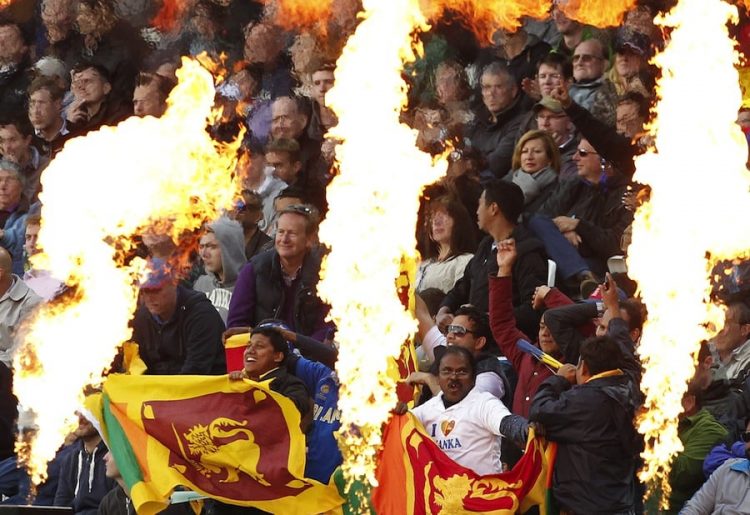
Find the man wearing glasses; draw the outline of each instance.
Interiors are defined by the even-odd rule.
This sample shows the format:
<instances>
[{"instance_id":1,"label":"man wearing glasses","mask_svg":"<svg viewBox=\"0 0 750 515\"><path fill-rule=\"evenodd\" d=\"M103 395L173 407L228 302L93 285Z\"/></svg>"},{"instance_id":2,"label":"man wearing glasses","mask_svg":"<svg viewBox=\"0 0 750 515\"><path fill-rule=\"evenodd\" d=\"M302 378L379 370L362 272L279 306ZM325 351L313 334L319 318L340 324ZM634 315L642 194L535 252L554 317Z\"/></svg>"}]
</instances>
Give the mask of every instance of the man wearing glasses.
<instances>
[{"instance_id":1,"label":"man wearing glasses","mask_svg":"<svg viewBox=\"0 0 750 515\"><path fill-rule=\"evenodd\" d=\"M501 452L501 443L503 435L522 445L525 441L528 425L519 417L511 414L498 398L487 392L482 392L475 388L476 372L476 363L471 352L464 348L455 345L447 347L441 358L437 362L439 384L442 392L426 403L413 409L412 413L418 418L433 441L455 462L481 475L502 473Z\"/></svg>"},{"instance_id":2,"label":"man wearing glasses","mask_svg":"<svg viewBox=\"0 0 750 515\"><path fill-rule=\"evenodd\" d=\"M573 64L573 74L575 81L569 88L570 96L578 105L589 111L606 124L614 127L615 121L615 105L617 94L614 85L603 76L608 67L609 62L605 54L606 50L604 44L595 37L582 42L575 48L572 60ZM607 109L595 113L593 108L595 101L600 105L606 105Z\"/></svg>"}]
</instances>

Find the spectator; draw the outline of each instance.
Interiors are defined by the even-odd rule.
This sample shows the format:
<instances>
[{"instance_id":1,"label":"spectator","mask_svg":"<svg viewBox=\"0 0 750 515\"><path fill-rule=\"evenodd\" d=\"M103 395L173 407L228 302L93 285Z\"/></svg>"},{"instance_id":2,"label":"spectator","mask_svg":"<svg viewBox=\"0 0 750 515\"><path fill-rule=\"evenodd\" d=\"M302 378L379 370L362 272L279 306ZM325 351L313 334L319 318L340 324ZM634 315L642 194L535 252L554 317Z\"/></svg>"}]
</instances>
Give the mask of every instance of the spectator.
<instances>
[{"instance_id":1,"label":"spectator","mask_svg":"<svg viewBox=\"0 0 750 515\"><path fill-rule=\"evenodd\" d=\"M29 102L28 117L34 129L35 141L44 156L51 157L60 150L69 132L66 121L62 114L62 104L64 92L55 78L40 76L31 83L28 90Z\"/></svg>"},{"instance_id":2,"label":"spectator","mask_svg":"<svg viewBox=\"0 0 750 515\"><path fill-rule=\"evenodd\" d=\"M74 434L79 438L75 444L77 452L71 452L61 466L60 476L54 502L54 506L68 507L72 508L73 513L83 515L96 515L101 501L115 485L114 480L108 477L105 472L105 456L107 452L106 446L97 430L84 416L79 414L79 424Z\"/></svg>"},{"instance_id":3,"label":"spectator","mask_svg":"<svg viewBox=\"0 0 750 515\"><path fill-rule=\"evenodd\" d=\"M606 259L620 252L620 240L625 229L632 222L632 213L621 203L628 182L613 170L586 139L582 139L574 158L578 168L579 179L559 184L557 189L539 209L539 213L530 219L528 226L544 243L546 251L557 264L559 274L563 279L579 283L589 280L596 280L594 274L602 274L606 269Z\"/></svg>"},{"instance_id":4,"label":"spectator","mask_svg":"<svg viewBox=\"0 0 750 515\"><path fill-rule=\"evenodd\" d=\"M279 214L286 209L294 205L306 204L303 190L293 187L285 187L276 197L273 201L270 219L266 229L267 233L274 239L276 233ZM310 206L312 214L314 208ZM317 210L315 212L317 217Z\"/></svg>"},{"instance_id":5,"label":"spectator","mask_svg":"<svg viewBox=\"0 0 750 515\"><path fill-rule=\"evenodd\" d=\"M192 291L178 285L164 259L154 258L150 260L148 277L141 285L143 304L136 309L133 322L133 340L139 345L140 355L147 367L149 374L193 374L200 375L223 374L226 370L225 357L221 337L224 327L221 317L204 293Z\"/></svg>"},{"instance_id":6,"label":"spectator","mask_svg":"<svg viewBox=\"0 0 750 515\"><path fill-rule=\"evenodd\" d=\"M615 122L615 105L617 94L614 85L605 78L604 74L609 64L604 44L595 37L582 42L576 47L573 57L573 74L575 81L569 88L570 97L579 105L590 112L598 119L607 125L614 126Z\"/></svg>"},{"instance_id":7,"label":"spectator","mask_svg":"<svg viewBox=\"0 0 750 515\"><path fill-rule=\"evenodd\" d=\"M246 262L244 250L244 237L240 224L225 217L222 217L208 225L199 243L199 251L206 274L198 277L193 286L194 291L204 292L222 317L222 321L226 324L230 301L239 271Z\"/></svg>"},{"instance_id":8,"label":"spectator","mask_svg":"<svg viewBox=\"0 0 750 515\"><path fill-rule=\"evenodd\" d=\"M36 205L30 206L28 201L23 194L25 183L25 178L20 167L16 163L0 158L0 223L4 227L0 232L0 245L10 254L12 259L13 273L19 276L23 275L24 269L23 247L25 238L25 228L26 218L30 210L37 207Z\"/></svg>"},{"instance_id":9,"label":"spectator","mask_svg":"<svg viewBox=\"0 0 750 515\"><path fill-rule=\"evenodd\" d=\"M523 194L520 188L514 184L504 181L489 182L480 198L477 214L480 228L489 234L480 244L474 256L467 265L463 275L445 298L436 318L438 324L442 329L452 322L452 313L461 305L469 303L484 312L488 312L488 277L497 273L497 265L494 256L499 242L509 238L516 240L519 257L514 266L514 277L512 283L514 314L521 330L534 335L538 329L539 316L532 308L531 301L535 288L547 281L547 263L542 244L517 222L523 210Z\"/></svg>"},{"instance_id":10,"label":"spectator","mask_svg":"<svg viewBox=\"0 0 750 515\"><path fill-rule=\"evenodd\" d=\"M597 38L601 36L598 30L592 26L583 24L566 16L562 10L555 4L552 11L552 19L557 29L561 36L561 39L557 45L553 46L553 52L563 55L567 58L571 58L576 47L582 42L593 38Z\"/></svg>"},{"instance_id":11,"label":"spectator","mask_svg":"<svg viewBox=\"0 0 750 515\"><path fill-rule=\"evenodd\" d=\"M521 85L523 90L530 99L538 101L544 97L549 96L554 89L559 88L563 88L568 89L573 79L573 68L568 58L556 52L551 52L544 57L539 63L535 80L529 79L524 79ZM525 132L536 127L525 122L522 126L522 132Z\"/></svg>"},{"instance_id":12,"label":"spectator","mask_svg":"<svg viewBox=\"0 0 750 515\"><path fill-rule=\"evenodd\" d=\"M447 348L437 363L440 393L424 404L413 409L412 413L422 424L433 441L454 461L480 475L493 474L502 472L501 437L505 436L514 441L525 441L525 422L510 413L498 398L487 392L482 392L475 388L476 364L470 350L454 345Z\"/></svg>"},{"instance_id":13,"label":"spectator","mask_svg":"<svg viewBox=\"0 0 750 515\"><path fill-rule=\"evenodd\" d=\"M476 242L470 217L464 206L451 197L443 196L431 201L429 205L429 216L421 233L422 254L423 258L417 270L415 291L419 292L429 288L437 288L444 292L450 291L463 274L465 268L471 258L476 247Z\"/></svg>"},{"instance_id":14,"label":"spectator","mask_svg":"<svg viewBox=\"0 0 750 515\"><path fill-rule=\"evenodd\" d=\"M538 129L545 132L555 141L560 157L560 171L558 176L561 181L575 178L577 174L577 167L573 158L578 147L579 139L575 126L559 102L551 97L543 97L534 107L533 111Z\"/></svg>"},{"instance_id":15,"label":"spectator","mask_svg":"<svg viewBox=\"0 0 750 515\"><path fill-rule=\"evenodd\" d=\"M728 307L725 314L725 321L723 327L713 340L713 348L718 359L715 360L717 367L714 373L714 379L726 379L730 381L741 378L750 372L750 308L744 302L733 302Z\"/></svg>"},{"instance_id":16,"label":"spectator","mask_svg":"<svg viewBox=\"0 0 750 515\"><path fill-rule=\"evenodd\" d=\"M278 97L273 103L272 108L271 137L275 140L282 139L291 139L296 140L300 148L300 156L301 168L304 172L306 182L314 179L320 182L327 170L321 156L321 141L309 137L306 131L310 119L311 109L309 102L301 97L287 97Z\"/></svg>"},{"instance_id":17,"label":"spectator","mask_svg":"<svg viewBox=\"0 0 750 515\"><path fill-rule=\"evenodd\" d=\"M646 98L636 92L629 92L618 99L616 111L616 127L617 133L632 140L642 133L645 124L649 116L649 104Z\"/></svg>"},{"instance_id":18,"label":"spectator","mask_svg":"<svg viewBox=\"0 0 750 515\"><path fill-rule=\"evenodd\" d=\"M10 21L0 19L0 113L10 113L24 110L26 93L30 80L28 70L30 66L28 45L20 26Z\"/></svg>"},{"instance_id":19,"label":"spectator","mask_svg":"<svg viewBox=\"0 0 750 515\"><path fill-rule=\"evenodd\" d=\"M48 271L34 268L29 259L41 251L37 245L38 235L41 228L41 216L38 214L30 214L26 219L24 250L24 271L23 280L26 285L44 300L49 301L63 291L65 287L64 283L52 277Z\"/></svg>"},{"instance_id":20,"label":"spectator","mask_svg":"<svg viewBox=\"0 0 750 515\"><path fill-rule=\"evenodd\" d=\"M233 214L233 218L241 224L245 243L245 254L246 260L250 259L264 250L271 241L270 237L260 229L259 223L263 218L263 209L262 198L258 193L248 190L242 190L242 200L237 202Z\"/></svg>"},{"instance_id":21,"label":"spectator","mask_svg":"<svg viewBox=\"0 0 750 515\"><path fill-rule=\"evenodd\" d=\"M314 63L311 80L312 84L312 99L313 99L311 120L308 126L308 136L313 140L317 140L322 141L326 133L329 129L337 124L337 118L335 114L326 104L326 93L335 85L335 64L328 62Z\"/></svg>"},{"instance_id":22,"label":"spectator","mask_svg":"<svg viewBox=\"0 0 750 515\"><path fill-rule=\"evenodd\" d=\"M514 150L512 164L512 173L507 177L512 182L520 187L524 195L524 211L529 212L535 212L546 200L555 188L558 182L558 176L560 169L560 157L557 145L553 139L544 131L536 130L528 132L521 137Z\"/></svg>"},{"instance_id":23,"label":"spectator","mask_svg":"<svg viewBox=\"0 0 750 515\"><path fill-rule=\"evenodd\" d=\"M34 136L34 130L26 116L0 121L0 152L5 160L11 161L19 166L22 172L24 185L23 192L24 198L30 202L36 202L38 194L41 188L40 179L43 171L49 163L49 159L41 154L31 143Z\"/></svg>"},{"instance_id":24,"label":"spectator","mask_svg":"<svg viewBox=\"0 0 750 515\"><path fill-rule=\"evenodd\" d=\"M68 109L66 115L71 133L76 136L83 135L104 125L113 125L130 115L130 110L120 103L120 97L113 92L108 70L100 65L83 63L76 66L72 72L72 82L71 86L75 99Z\"/></svg>"},{"instance_id":25,"label":"spectator","mask_svg":"<svg viewBox=\"0 0 750 515\"><path fill-rule=\"evenodd\" d=\"M650 42L647 36L633 31L620 29L615 40L615 54L614 65L606 74L607 79L614 85L618 96L633 92L649 97L654 85L652 79L648 76L647 67L647 62L650 51Z\"/></svg>"},{"instance_id":26,"label":"spectator","mask_svg":"<svg viewBox=\"0 0 750 515\"><path fill-rule=\"evenodd\" d=\"M507 174L511 166L513 147L516 133L522 121L523 111L519 89L513 76L505 66L497 61L485 66L480 79L482 99L482 104L473 123L467 127L466 137L470 142L471 146L479 150L488 162L490 171L494 177L501 178Z\"/></svg>"},{"instance_id":27,"label":"spectator","mask_svg":"<svg viewBox=\"0 0 750 515\"><path fill-rule=\"evenodd\" d=\"M280 212L274 249L259 254L241 269L230 305L227 325L233 332L246 332L248 327L253 327L262 320L274 317L284 321L291 330L322 342L328 329L325 320L327 310L315 293L319 275L320 263L319 251L312 249L316 237L318 220L310 207L305 205L294 205Z\"/></svg>"},{"instance_id":28,"label":"spectator","mask_svg":"<svg viewBox=\"0 0 750 515\"><path fill-rule=\"evenodd\" d=\"M635 406L630 378L622 371L625 367L625 353L633 353L607 335L586 340L581 347L579 365L566 364L541 384L532 404L529 420L542 424L547 439L557 443L557 453L552 482L552 495L561 510L574 513L629 513L634 511L636 458L638 452L637 435L633 422Z\"/></svg>"},{"instance_id":29,"label":"spectator","mask_svg":"<svg viewBox=\"0 0 750 515\"><path fill-rule=\"evenodd\" d=\"M746 442L750 442L750 418L748 418L745 426L743 426L743 430L735 441L730 445L727 443L723 443L713 448L706 457L703 464L703 471L706 478L710 477L716 469L729 459L734 458L744 458L746 455ZM745 422L744 418L741 422Z\"/></svg>"},{"instance_id":30,"label":"spectator","mask_svg":"<svg viewBox=\"0 0 750 515\"><path fill-rule=\"evenodd\" d=\"M745 436L744 443L745 457L728 459L711 475L701 488L686 504L680 513L682 515L701 515L709 513L747 513L750 509L750 499L748 495L750 488L750 436Z\"/></svg>"},{"instance_id":31,"label":"spectator","mask_svg":"<svg viewBox=\"0 0 750 515\"><path fill-rule=\"evenodd\" d=\"M81 54L83 43L82 38L73 30L76 17L76 3L72 0L42 0L40 16L43 27L46 46L42 43L41 48L37 48L37 55L41 55L43 49L44 55L55 57L63 61L68 69L72 68Z\"/></svg>"},{"instance_id":32,"label":"spectator","mask_svg":"<svg viewBox=\"0 0 750 515\"><path fill-rule=\"evenodd\" d=\"M532 78L536 72L538 64L550 51L550 45L541 40L537 36L528 33L523 28L519 28L513 32L499 28L493 35L493 45L480 51L478 61L478 65L482 68L495 60L505 63L519 85L526 79Z\"/></svg>"},{"instance_id":33,"label":"spectator","mask_svg":"<svg viewBox=\"0 0 750 515\"><path fill-rule=\"evenodd\" d=\"M133 94L133 113L139 117L148 116L161 117L166 110L167 106L166 100L174 84L169 82L167 79L156 74L144 73L140 73L136 78L135 88Z\"/></svg>"}]
</instances>

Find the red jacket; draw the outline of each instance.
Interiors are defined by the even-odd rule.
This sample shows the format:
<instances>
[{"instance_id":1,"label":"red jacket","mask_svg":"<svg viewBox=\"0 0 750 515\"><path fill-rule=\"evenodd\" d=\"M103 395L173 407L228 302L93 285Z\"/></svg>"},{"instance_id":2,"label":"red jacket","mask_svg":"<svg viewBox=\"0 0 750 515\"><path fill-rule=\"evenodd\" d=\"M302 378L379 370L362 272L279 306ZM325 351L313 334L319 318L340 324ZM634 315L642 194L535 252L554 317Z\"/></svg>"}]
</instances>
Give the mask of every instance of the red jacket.
<instances>
[{"instance_id":1,"label":"red jacket","mask_svg":"<svg viewBox=\"0 0 750 515\"><path fill-rule=\"evenodd\" d=\"M518 375L518 380L515 391L512 412L528 419L531 404L539 386L544 380L554 374L549 368L530 355L521 351L516 347L516 343L520 338L533 343L537 338L530 338L517 328L513 313L512 296L512 282L510 277L489 277L489 315L492 334L502 353L512 364ZM572 303L572 301L556 290L552 289L546 301L547 307Z\"/></svg>"}]
</instances>

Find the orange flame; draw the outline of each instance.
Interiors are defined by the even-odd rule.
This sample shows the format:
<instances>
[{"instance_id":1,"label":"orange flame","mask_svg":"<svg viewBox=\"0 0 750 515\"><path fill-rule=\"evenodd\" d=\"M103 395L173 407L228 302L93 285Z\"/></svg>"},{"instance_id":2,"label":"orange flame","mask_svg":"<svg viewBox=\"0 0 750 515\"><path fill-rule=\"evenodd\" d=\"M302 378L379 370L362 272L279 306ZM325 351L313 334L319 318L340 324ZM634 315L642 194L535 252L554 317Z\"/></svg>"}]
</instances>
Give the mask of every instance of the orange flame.
<instances>
[{"instance_id":1,"label":"orange flame","mask_svg":"<svg viewBox=\"0 0 750 515\"><path fill-rule=\"evenodd\" d=\"M416 256L415 227L421 189L445 173L447 162L434 164L430 156L416 149L417 132L398 121L407 102L406 87L402 75L403 63L414 60L412 33L427 27L417 0L390 1L366 0L363 20L349 40L337 65L335 86L326 97L338 117L338 125L329 132L343 141L335 151L341 173L332 181L327 193L330 210L320 229L320 240L332 249L324 262L318 291L331 305L331 317L337 325L340 348L337 370L341 383L339 406L342 412L342 428L338 439L345 459L344 472L348 479L359 478L375 485L374 458L381 441L381 429L396 401L395 381L388 376L388 363L400 355L402 345L416 330L416 322L400 301L396 287L402 259L414 266ZM378 134L377 148L373 148L373 134Z\"/></svg>"},{"instance_id":2,"label":"orange flame","mask_svg":"<svg viewBox=\"0 0 750 515\"><path fill-rule=\"evenodd\" d=\"M162 6L153 19L152 18L151 25L155 28L165 32L169 32L176 28L178 23L183 17L188 7L186 4L185 0L163 0Z\"/></svg>"},{"instance_id":3,"label":"orange flame","mask_svg":"<svg viewBox=\"0 0 750 515\"><path fill-rule=\"evenodd\" d=\"M567 2L560 2L559 7L566 16L579 22L599 27L617 26L622 23L625 13L635 7L637 0L567 0Z\"/></svg>"},{"instance_id":4,"label":"orange flame","mask_svg":"<svg viewBox=\"0 0 750 515\"><path fill-rule=\"evenodd\" d=\"M82 404L82 391L86 385L99 383L103 372L109 367L119 345L130 338L128 323L136 306L137 290L134 285L144 271L144 260L137 258L124 265L123 261L132 246L130 238L154 221L176 241L184 231L196 230L205 220L217 217L219 208L230 205L234 194L233 173L239 140L226 145L212 141L205 128L214 117L212 110L215 91L212 75L195 61L185 59L177 73L179 82L168 99L168 109L161 118L130 118L115 127L106 127L68 142L43 175L43 222L38 241L44 252L34 259L35 266L49 271L72 287L74 293L44 307L34 316L19 352L14 357L15 378L14 389L22 408L32 413L35 429L25 461L35 484L46 476L46 464L53 456L74 422L73 412ZM81 191L100 192L81 199Z\"/></svg>"},{"instance_id":5,"label":"orange flame","mask_svg":"<svg viewBox=\"0 0 750 515\"><path fill-rule=\"evenodd\" d=\"M325 31L326 22L331 15L332 11L333 0L285 0L281 1L275 0L263 0L272 16L273 20L275 24L286 29L314 28Z\"/></svg>"},{"instance_id":6,"label":"orange flame","mask_svg":"<svg viewBox=\"0 0 750 515\"><path fill-rule=\"evenodd\" d=\"M737 9L719 0L681 0L669 14L656 20L659 25L672 28L669 46L654 59L663 72L657 87L659 100L656 109L657 116L651 127L656 148L637 159L636 181L651 186L650 201L636 211L628 263L632 277L639 282L642 297L649 309L649 318L638 350L645 369L641 386L646 396L645 411L639 418L639 431L645 436L647 447L642 455L645 462L639 476L652 487L661 486L665 501L670 492L669 477L671 459L683 448L676 428L682 408L681 401L693 374L700 341L710 338L715 331L707 328L723 325L723 311L709 302L711 270L718 259L730 259L747 251L748 242L740 236L749 234L748 218L744 212L750 189L750 174L746 172L747 143L735 120L742 101L736 67L738 56L727 30L727 22L738 22ZM710 102L695 102L710 88L721 88ZM711 180L701 180L710 169Z\"/></svg>"}]
</instances>

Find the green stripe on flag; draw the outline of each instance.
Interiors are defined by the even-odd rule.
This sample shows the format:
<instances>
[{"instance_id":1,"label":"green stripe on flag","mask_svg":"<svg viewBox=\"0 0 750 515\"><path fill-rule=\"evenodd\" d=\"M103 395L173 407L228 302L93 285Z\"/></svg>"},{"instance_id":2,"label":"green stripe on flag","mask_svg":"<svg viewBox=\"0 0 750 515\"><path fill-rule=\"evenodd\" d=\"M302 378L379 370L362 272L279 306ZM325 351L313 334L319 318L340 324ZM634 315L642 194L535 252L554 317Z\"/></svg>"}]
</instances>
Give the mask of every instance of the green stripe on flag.
<instances>
[{"instance_id":1,"label":"green stripe on flag","mask_svg":"<svg viewBox=\"0 0 750 515\"><path fill-rule=\"evenodd\" d=\"M110 408L110 400L107 394L103 393L102 408L104 420L109 437L109 451L113 454L118 468L123 478L129 489L131 489L138 483L143 482L143 476L134 452L125 432Z\"/></svg>"}]
</instances>

